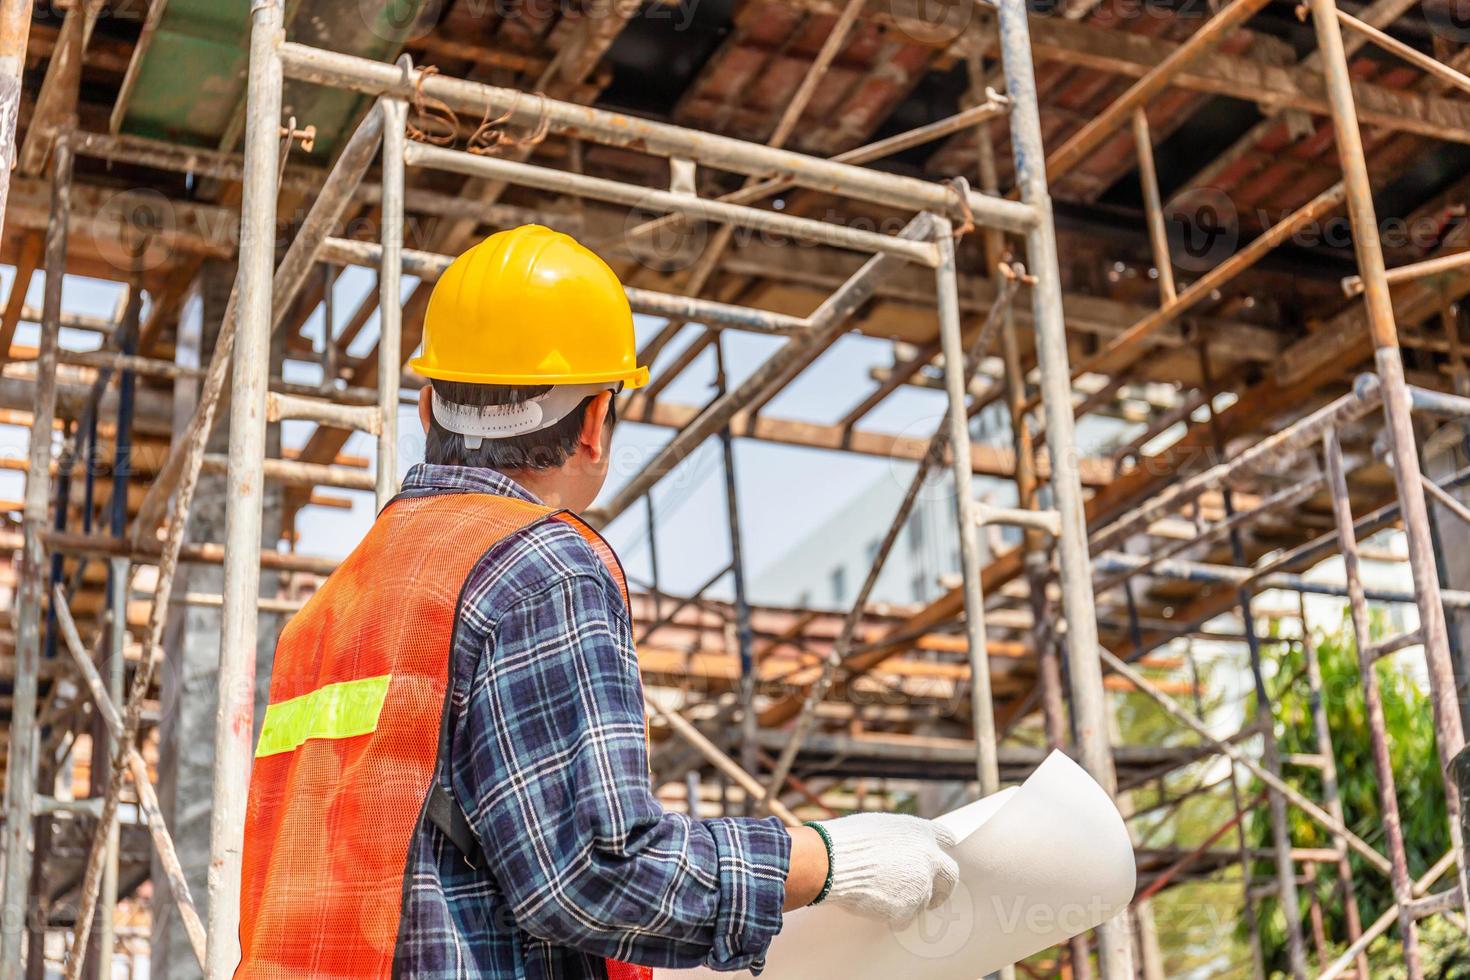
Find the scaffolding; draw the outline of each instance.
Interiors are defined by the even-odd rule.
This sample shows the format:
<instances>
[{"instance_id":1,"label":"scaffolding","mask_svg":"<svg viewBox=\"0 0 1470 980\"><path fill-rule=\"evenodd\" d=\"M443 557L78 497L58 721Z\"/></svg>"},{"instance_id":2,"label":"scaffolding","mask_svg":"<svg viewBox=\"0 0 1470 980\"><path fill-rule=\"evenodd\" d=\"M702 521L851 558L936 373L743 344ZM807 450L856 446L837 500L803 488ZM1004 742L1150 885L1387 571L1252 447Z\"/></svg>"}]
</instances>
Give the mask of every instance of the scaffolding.
<instances>
[{"instance_id":1,"label":"scaffolding","mask_svg":"<svg viewBox=\"0 0 1470 980\"><path fill-rule=\"evenodd\" d=\"M1050 746L1066 748L1112 796L1179 767L1174 757L1120 786L1105 690L1114 679L1143 694L1219 756L1265 785L1202 844L1153 872L1128 912L1096 930L1097 970L1107 980L1162 977L1147 903L1228 835L1236 836L1246 902L1253 894L1242 817L1266 804L1292 977L1367 976L1367 946L1396 925L1409 978L1423 977L1417 922L1441 913L1464 930L1470 901L1460 794L1450 772L1466 742L1445 610L1470 608L1470 594L1442 587L1428 500L1470 524L1470 511L1450 493L1470 472L1436 483L1422 473L1414 418L1470 420L1470 398L1408 382L1389 287L1459 267L1456 257L1385 270L1342 27L1401 56L1394 40L1324 0L1309 3L1342 179L1181 289L1170 256L1146 106L1264 6L1264 0L1233 0L1049 155L1044 151L1028 12L1023 0L996 0L992 36L970 51L971 106L946 119L829 159L783 148L816 83L802 86L765 145L416 68L406 55L394 65L285 40L281 0L254 0L241 158L131 145L62 120L55 133L43 266L47 272L21 534L7 537L20 556L4 837L4 895L35 895L36 815L67 808L94 821L65 972L72 979L112 943L120 794L130 779L193 952L206 976L227 976L238 959L239 878L261 610L297 608L260 591L262 569L328 574L335 563L261 548L265 484L372 490L380 507L396 493L403 350L402 276L433 283L453 257L404 246L409 167L606 203L661 215L627 232L634 239L681 220L717 226L703 283L736 227L859 253L864 262L807 316L629 286L632 309L670 322L641 355L651 359L685 321L707 330L629 410L651 409L657 390L727 329L783 337L782 346L743 380L720 388L589 520L599 528L643 503L654 536L651 490L708 439L721 439L733 556L696 592L679 598L660 590L656 547L639 645L709 607L703 593L729 574L735 597L724 615L739 668L732 699L714 699L714 725L645 696L648 715L694 753L670 781L688 775L691 812L704 766L741 788L747 809L798 822L783 794L825 806L793 769L817 741L816 718L839 681L860 677L940 623L937 613L870 641L864 632L874 588L927 478L947 465L953 482L970 729L964 764L984 795L1001 788L1007 735L1023 714L1040 706ZM761 680L741 551L731 440L758 424L756 412L836 340L886 281L908 266L931 272L938 339L900 366L846 420L846 429L938 356L947 408L942 424L912 451L916 470L853 603L833 622L831 641L787 697L757 707ZM1104 402L1167 329L1303 227L1344 205L1351 221L1358 274L1344 289L1361 297L1375 364L1349 391L1256 443L1230 451L1218 425L1208 348L1200 344L1202 400L1217 461L1134 505L1110 510L1085 496L1074 421ZM82 355L59 348L75 156L87 153L241 180L238 274L208 366L194 369L143 356L138 288L106 352ZM1349 601L1384 826L1384 853L1346 826L1305 603L1298 610L1324 796L1315 801L1292 784L1275 741L1253 602L1265 590L1341 595ZM1074 368L1070 361L1049 185L1122 131L1133 136L1160 303ZM218 603L223 618L206 923L197 910L139 747L146 703L161 662L170 603ZM194 411L127 524L127 475L114 492L110 532L66 529L75 444L53 461L60 364L98 372L74 433L94 432L100 399L117 378L118 452L123 459L135 377L191 377L201 384ZM1223 737L1138 668L1149 651L1204 624L1185 618L1143 631L1131 588L1145 577L1225 586L1241 616L1258 713L1239 734ZM375 388L310 389L270 380L271 339L321 265L375 270L380 328ZM1410 876L1374 663L1407 647L1423 647L1452 846L1424 876ZM671 183L664 189L414 140L409 118L426 107L666 159ZM54 722L41 683L59 675L86 692L105 728L106 785L100 800L58 801L37 786L41 731ZM282 119L286 79L364 95L374 100L326 173L306 179L287 162L307 132ZM987 607L1008 577L1025 575L1039 685L1007 718L995 713ZM270 456L266 426L286 418L370 434L376 441L374 471ZM1004 398L1013 430L1018 508L976 500L972 416ZM902 148L973 129L982 187L896 176L861 165ZM1347 913L1346 950L1312 970L1297 888L1301 865L1336 875ZM1380 417L1397 502L1355 517L1341 432ZM1297 547L1252 564L1242 546L1241 529L1326 489L1333 529ZM906 224L894 235L756 206L792 186L900 211ZM98 641L113 651L104 677L73 616L61 558L107 561L108 600ZM1405 529L1413 591L1368 590L1359 567L1359 539L1396 521ZM1150 556L1128 553L1127 542L1209 496L1223 498L1225 515ZM989 304L981 323L967 332L956 242L972 230L983 236ZM193 496L203 472L227 474L224 541L186 541ZM0 924L0 980L22 976L44 929L8 912ZM1122 656L1099 643L1096 596L1120 587L1129 599L1132 648ZM1350 851L1391 882L1394 903L1365 925L1356 901ZM1306 460L1309 473L1242 511L1231 496L1241 478ZM122 652L130 597L152 590L143 654L125 691ZM1375 643L1369 632L1368 599L1414 604L1417 628ZM311 205L277 265L277 200L284 185L310 190ZM382 208L376 243L338 234L351 202L369 192ZM173 594L181 561L223 566L219 596ZM1016 339L1021 290L1028 292L1039 379L1033 396ZM1007 120L1016 194L1002 197L989 122ZM1023 529L1022 547L985 564L980 528L998 523ZM1290 837L1291 808L1323 828L1331 851L1303 856ZM701 167L743 175L743 187L716 199L694 192ZM863 6L850 0L812 69L819 78ZM1342 585L1305 580L1298 570L1334 552L1345 559ZM980 364L1000 344L1004 385L976 393ZM1080 936L1066 954L1072 977L1090 975L1090 940ZM1230 565L1180 556L1222 540L1232 548ZM1075 383L1099 372L1116 380L1074 406ZM989 90L982 51L996 50L1005 95ZM1414 63L1452 86L1470 87L1453 67ZM227 410L228 455L206 451ZM774 757L759 729L787 724ZM66 648L67 666L44 655L49 642ZM1020 262L1006 252L1007 235L1025 243ZM1259 736L1259 760L1241 744ZM709 734L734 723L732 739Z\"/></svg>"}]
</instances>

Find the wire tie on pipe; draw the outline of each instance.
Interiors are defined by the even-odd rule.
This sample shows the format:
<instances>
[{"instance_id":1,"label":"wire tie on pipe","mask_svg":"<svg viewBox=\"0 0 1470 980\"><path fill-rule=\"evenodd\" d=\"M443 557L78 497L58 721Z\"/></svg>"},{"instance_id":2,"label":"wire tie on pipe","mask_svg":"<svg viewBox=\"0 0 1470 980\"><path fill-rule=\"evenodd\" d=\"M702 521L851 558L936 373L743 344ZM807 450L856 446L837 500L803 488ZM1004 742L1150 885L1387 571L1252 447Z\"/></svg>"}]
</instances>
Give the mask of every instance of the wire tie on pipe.
<instances>
[{"instance_id":1,"label":"wire tie on pipe","mask_svg":"<svg viewBox=\"0 0 1470 980\"><path fill-rule=\"evenodd\" d=\"M957 176L944 181L944 185L955 195L962 217L960 225L952 230L953 237L957 242L976 227L972 210L968 202L969 184L963 177Z\"/></svg>"},{"instance_id":2,"label":"wire tie on pipe","mask_svg":"<svg viewBox=\"0 0 1470 980\"><path fill-rule=\"evenodd\" d=\"M495 128L508 122L518 110L522 92L517 92L514 101L509 109L494 120L490 120L488 107L480 125L471 136L466 145L467 152L477 155L490 155L503 147L518 148L531 147L539 144L548 136L550 123L546 95L542 90L532 93L541 100L540 116L536 124L526 136L516 137L505 130Z\"/></svg>"},{"instance_id":3,"label":"wire tie on pipe","mask_svg":"<svg viewBox=\"0 0 1470 980\"><path fill-rule=\"evenodd\" d=\"M450 146L455 142L460 124L459 118L445 102L425 93L423 86L428 76L440 73L436 65L426 65L419 69L415 80L411 104L413 111L406 121L406 132L410 139L440 146ZM422 119L426 124L436 122L443 124L448 131L443 135L436 135L422 128L414 120L414 116Z\"/></svg>"},{"instance_id":4,"label":"wire tie on pipe","mask_svg":"<svg viewBox=\"0 0 1470 980\"><path fill-rule=\"evenodd\" d=\"M997 264L997 270L1002 277L1011 282L1028 285L1035 285L1038 281L1037 277L1026 272L1025 267L1022 263L1018 262L1003 261Z\"/></svg>"}]
</instances>

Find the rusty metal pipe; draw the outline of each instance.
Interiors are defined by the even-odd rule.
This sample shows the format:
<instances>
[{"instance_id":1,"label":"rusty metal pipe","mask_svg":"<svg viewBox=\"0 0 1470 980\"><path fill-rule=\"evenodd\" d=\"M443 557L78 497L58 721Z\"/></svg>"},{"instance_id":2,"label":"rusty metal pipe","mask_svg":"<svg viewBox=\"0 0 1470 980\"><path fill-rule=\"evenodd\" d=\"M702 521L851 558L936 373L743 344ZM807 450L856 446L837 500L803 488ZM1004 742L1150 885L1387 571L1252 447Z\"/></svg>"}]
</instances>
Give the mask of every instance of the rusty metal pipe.
<instances>
[{"instance_id":1,"label":"rusty metal pipe","mask_svg":"<svg viewBox=\"0 0 1470 980\"><path fill-rule=\"evenodd\" d=\"M1312 19L1322 57L1337 150L1345 184L1356 258L1364 286L1364 298L1377 369L1383 388L1383 404L1392 461L1408 547L1409 564L1418 601L1441 772L1444 781L1451 839L1458 853L1464 854L1459 798L1450 771L1450 762L1466 746L1430 527L1407 388L1369 177L1357 118L1352 85L1334 0L1309 0ZM1470 911L1470 881L1462 864L1457 877L1462 901Z\"/></svg>"},{"instance_id":2,"label":"rusty metal pipe","mask_svg":"<svg viewBox=\"0 0 1470 980\"><path fill-rule=\"evenodd\" d=\"M405 78L395 66L288 42L279 49L288 77L365 93L411 99L420 91L459 112L506 114L510 123L534 126L543 123L553 132L673 158L689 159L708 166L756 176L782 175L799 185L911 211L930 210L963 220L968 214L979 222L1022 233L1036 223L1036 212L1024 204L970 192L962 203L947 185L889 174L731 138L490 85L415 71Z\"/></svg>"},{"instance_id":3,"label":"rusty metal pipe","mask_svg":"<svg viewBox=\"0 0 1470 980\"><path fill-rule=\"evenodd\" d=\"M1372 646L1367 598L1361 579L1359 558L1341 448L1336 430L1329 430L1323 437L1323 452L1328 474L1335 521L1348 584L1349 605L1370 737L1371 756L1379 798L1379 815L1391 865L1390 879L1399 913L1400 936L1408 978L1416 980L1424 975L1418 947L1417 926L1407 904L1411 899L1409 874L1398 804L1395 779L1390 758L1382 698Z\"/></svg>"}]
</instances>

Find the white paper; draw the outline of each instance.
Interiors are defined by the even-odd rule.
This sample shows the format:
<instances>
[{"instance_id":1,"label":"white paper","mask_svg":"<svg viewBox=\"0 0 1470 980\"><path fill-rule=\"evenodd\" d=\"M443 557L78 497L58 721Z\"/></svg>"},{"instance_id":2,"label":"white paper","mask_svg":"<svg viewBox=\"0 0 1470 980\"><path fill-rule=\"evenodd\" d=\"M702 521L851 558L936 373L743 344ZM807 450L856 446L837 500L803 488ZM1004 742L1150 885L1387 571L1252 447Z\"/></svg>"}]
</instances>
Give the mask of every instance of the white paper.
<instances>
[{"instance_id":1,"label":"white paper","mask_svg":"<svg viewBox=\"0 0 1470 980\"><path fill-rule=\"evenodd\" d=\"M1135 863L1129 835L1119 812L1100 786L1066 755L1054 751L1021 786L1010 788L938 818L961 838L952 852L960 867L960 881L950 901L905 926L892 926L833 907L819 906L790 913L771 947L760 980L863 980L974 980L1092 928L1124 909L1135 891ZM703 969L656 972L656 978L750 977L749 971L721 974Z\"/></svg>"}]
</instances>

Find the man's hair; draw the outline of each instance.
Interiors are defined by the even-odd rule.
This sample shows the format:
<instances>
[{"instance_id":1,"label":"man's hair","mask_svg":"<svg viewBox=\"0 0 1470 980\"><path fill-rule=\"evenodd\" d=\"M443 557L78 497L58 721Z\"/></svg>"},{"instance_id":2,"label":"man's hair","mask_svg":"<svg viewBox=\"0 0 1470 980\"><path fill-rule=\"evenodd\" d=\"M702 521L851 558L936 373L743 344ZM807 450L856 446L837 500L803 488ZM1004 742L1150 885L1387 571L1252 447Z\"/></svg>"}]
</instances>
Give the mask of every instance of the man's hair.
<instances>
[{"instance_id":1,"label":"man's hair","mask_svg":"<svg viewBox=\"0 0 1470 980\"><path fill-rule=\"evenodd\" d=\"M576 452L580 431L594 395L586 398L555 424L542 430L500 439L485 438L475 450L467 449L463 436L444 428L431 413L424 457L426 463L489 468L499 470L551 469L562 465ZM549 390L550 386L518 386L490 385L434 379L430 382L437 397L449 403L476 408L519 404ZM615 422L614 401L610 399L607 416L608 427Z\"/></svg>"}]
</instances>

